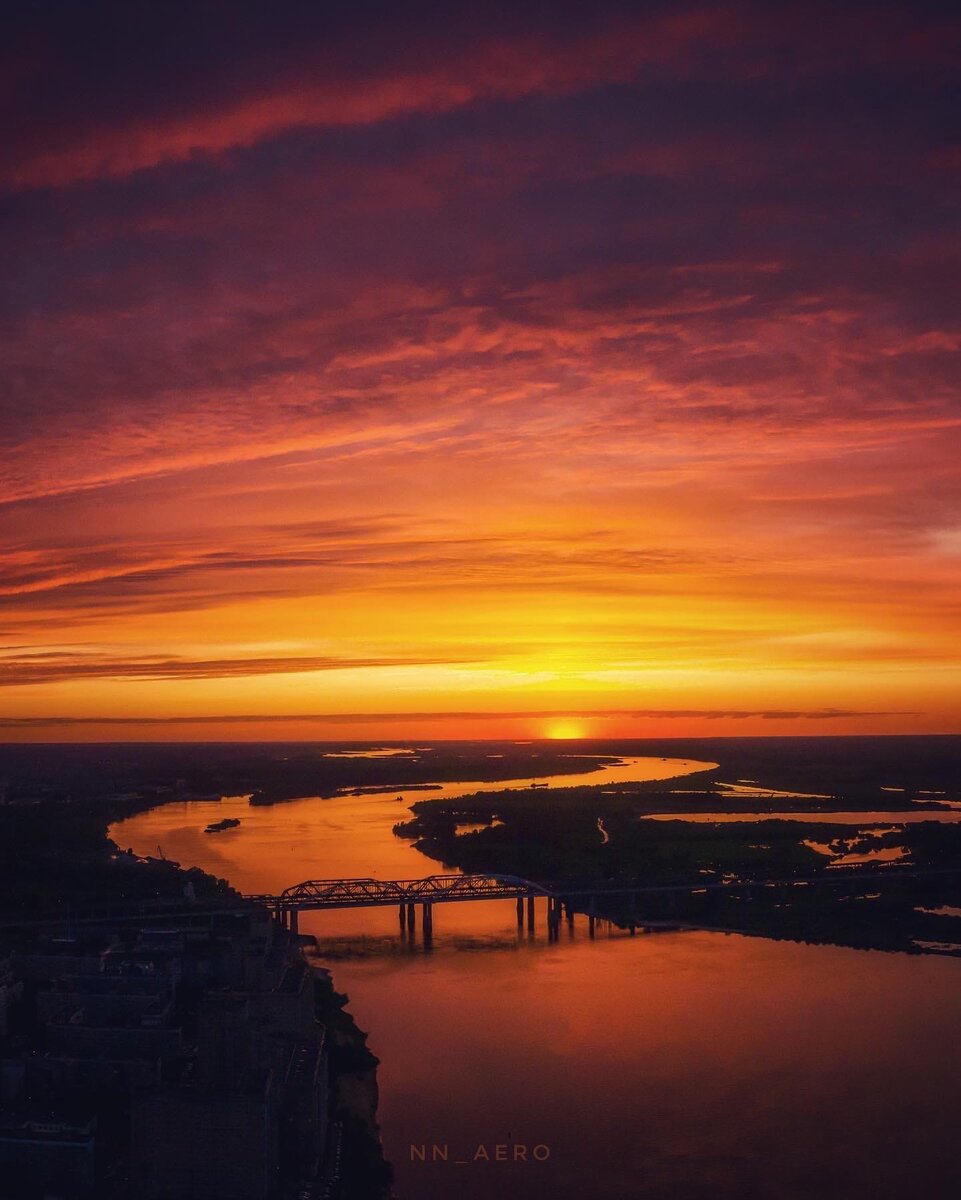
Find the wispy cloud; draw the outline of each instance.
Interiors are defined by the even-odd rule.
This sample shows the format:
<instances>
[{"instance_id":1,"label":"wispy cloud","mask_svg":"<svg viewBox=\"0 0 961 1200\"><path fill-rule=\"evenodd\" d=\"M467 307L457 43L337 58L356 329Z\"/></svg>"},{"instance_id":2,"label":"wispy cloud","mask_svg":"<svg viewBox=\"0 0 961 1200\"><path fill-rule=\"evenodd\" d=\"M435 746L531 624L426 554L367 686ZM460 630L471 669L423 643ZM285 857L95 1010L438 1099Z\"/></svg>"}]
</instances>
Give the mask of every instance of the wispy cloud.
<instances>
[{"instance_id":1,"label":"wispy cloud","mask_svg":"<svg viewBox=\"0 0 961 1200\"><path fill-rule=\"evenodd\" d=\"M126 711L310 709L310 674L322 672L331 708L482 711L585 701L604 711L639 693L650 711L752 724L842 710L864 728L887 712L935 712L939 728L958 720L961 566L951 535L961 503L956 153L948 103L957 17L940 5L651 3L554 6L549 21L528 5L453 6L429 19L366 7L300 6L280 21L241 1L229 20L202 3L183 16L134 6L18 7L0 50L10 130L0 155L0 345L5 381L0 403L0 715Z\"/></svg>"},{"instance_id":2,"label":"wispy cloud","mask_svg":"<svg viewBox=\"0 0 961 1200\"><path fill-rule=\"evenodd\" d=\"M241 657L230 659L167 657L149 655L123 658L92 652L80 653L42 651L22 654L0 654L0 688L89 679L140 680L191 680L244 678L275 674L292 674L364 669L380 670L398 667L477 664L478 659L453 655L437 658L416 655L401 657L382 656L368 657L300 655L292 654L274 657Z\"/></svg>"}]
</instances>

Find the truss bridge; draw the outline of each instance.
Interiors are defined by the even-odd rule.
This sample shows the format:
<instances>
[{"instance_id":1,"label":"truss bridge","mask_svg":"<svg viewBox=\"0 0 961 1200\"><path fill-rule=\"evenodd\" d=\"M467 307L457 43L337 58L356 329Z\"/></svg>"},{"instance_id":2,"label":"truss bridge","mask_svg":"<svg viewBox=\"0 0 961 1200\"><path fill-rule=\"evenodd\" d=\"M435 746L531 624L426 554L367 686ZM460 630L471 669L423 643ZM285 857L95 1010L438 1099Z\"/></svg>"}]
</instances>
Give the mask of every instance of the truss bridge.
<instances>
[{"instance_id":1,"label":"truss bridge","mask_svg":"<svg viewBox=\"0 0 961 1200\"><path fill-rule=\"evenodd\" d=\"M523 904L527 903L529 923L533 928L535 897L546 897L550 905L554 898L553 893L543 885L515 876L493 875L435 875L415 880L380 880L371 878L311 880L291 886L278 895L253 895L245 898L268 908L286 925L296 930L299 911L398 906L401 924L413 928L416 904L422 904L425 931L431 928L433 904L490 900L516 900L519 922L523 917Z\"/></svg>"},{"instance_id":2,"label":"truss bridge","mask_svg":"<svg viewBox=\"0 0 961 1200\"><path fill-rule=\"evenodd\" d=\"M707 905L720 893L736 894L747 900L761 893L785 898L796 889L836 889L853 892L866 882L878 885L920 876L957 875L959 870L887 868L822 874L810 877L656 885L608 881L543 883L502 874L436 875L414 880L382 880L370 878L310 880L293 885L277 895L249 895L245 899L269 909L284 925L296 933L300 911L397 906L402 929L414 930L417 905L421 905L425 939L431 935L434 903L504 900L514 900L519 924L534 930L536 900L543 899L549 932L556 936L564 909L570 922L576 909L587 914L592 934L599 900L619 898L632 913L640 901L657 901L667 919L682 897L701 897Z\"/></svg>"}]
</instances>

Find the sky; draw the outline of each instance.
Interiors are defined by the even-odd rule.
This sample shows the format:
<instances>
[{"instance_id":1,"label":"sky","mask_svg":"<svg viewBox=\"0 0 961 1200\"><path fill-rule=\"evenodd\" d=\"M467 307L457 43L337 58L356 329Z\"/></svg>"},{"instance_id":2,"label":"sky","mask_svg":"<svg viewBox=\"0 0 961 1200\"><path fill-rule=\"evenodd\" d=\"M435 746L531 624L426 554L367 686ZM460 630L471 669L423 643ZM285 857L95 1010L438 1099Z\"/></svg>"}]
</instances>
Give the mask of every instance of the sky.
<instances>
[{"instance_id":1,"label":"sky","mask_svg":"<svg viewBox=\"0 0 961 1200\"><path fill-rule=\"evenodd\" d=\"M946 3L654 3L405 5L56 3L13 3L0 49L4 134L0 144L0 740L655 736L961 731L961 401L959 395L958 14Z\"/></svg>"}]
</instances>

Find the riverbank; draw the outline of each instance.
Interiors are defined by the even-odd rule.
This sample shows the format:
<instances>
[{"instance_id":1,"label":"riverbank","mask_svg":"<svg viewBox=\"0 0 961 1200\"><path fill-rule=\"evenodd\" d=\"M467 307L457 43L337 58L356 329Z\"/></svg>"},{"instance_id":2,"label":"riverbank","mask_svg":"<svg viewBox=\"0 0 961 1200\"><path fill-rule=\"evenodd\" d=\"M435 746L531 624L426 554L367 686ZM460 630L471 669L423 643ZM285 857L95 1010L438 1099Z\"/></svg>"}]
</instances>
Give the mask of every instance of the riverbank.
<instances>
[{"instance_id":1,"label":"riverbank","mask_svg":"<svg viewBox=\"0 0 961 1200\"><path fill-rule=\"evenodd\" d=\"M41 1092L30 1071L36 1050L51 1043L48 1014L59 1010L47 997L66 973L91 970L83 964L105 954L154 963L152 907L163 908L163 938L168 944L178 931L186 946L199 946L205 928L222 941L243 936L245 904L229 883L197 868L119 850L107 837L108 823L141 804L109 798L80 805L58 799L0 807L0 1051L8 1064L22 1063L22 1084L5 1090L4 1109L28 1129ZM311 968L300 947L288 941L272 969L295 979L299 971L311 976L312 1011L325 1057L324 1129L317 1129L318 1144L328 1148L308 1195L320 1197L325 1178L345 1200L389 1197L391 1172L385 1160L377 1126L377 1060L347 1007L347 997L335 991L329 972ZM133 1179L137 1158L128 1133L141 1093L124 1085L95 1083L92 1075L89 1085L62 1085L63 1101L97 1127L97 1172L80 1170L70 1178L70 1194L125 1197L138 1191ZM185 959L182 983L158 984L156 1004L167 1005L171 1019L160 1024L172 1054L180 1043L180 1031L202 1030L206 988L189 982L191 970ZM110 986L114 1012L132 1003L123 996L133 987L120 976ZM0 1138L0 1164L18 1152L19 1139ZM212 941L210 978L236 988L221 971ZM142 914L133 925L105 914L126 909ZM249 905L251 923L269 922L265 914ZM101 975L96 991L98 1006L110 977ZM309 1023L305 1027L305 1054L314 1042ZM89 986L79 978L74 987L80 997ZM92 1048L105 1036L90 1030ZM194 909L212 914L197 924ZM10 1178L25 1169L18 1159ZM207 1061L201 1042L200 1062ZM298 1152L309 1162L309 1150Z\"/></svg>"},{"instance_id":2,"label":"riverbank","mask_svg":"<svg viewBox=\"0 0 961 1200\"><path fill-rule=\"evenodd\" d=\"M820 780L828 795L788 795L763 776L750 794L688 779L669 791L661 783L563 788L544 794L514 791L485 791L445 800L421 800L411 805L413 816L394 825L394 832L444 868L471 874L502 874L549 882L555 894L564 897L564 881L599 883L598 895L590 898L577 886L568 908L613 920L625 928L663 922L824 944L919 953L961 954L961 830L957 810L913 787L903 793L862 785L847 792L830 777ZM599 894L618 885L626 890L619 898ZM644 894L650 888L670 889L661 895Z\"/></svg>"}]
</instances>

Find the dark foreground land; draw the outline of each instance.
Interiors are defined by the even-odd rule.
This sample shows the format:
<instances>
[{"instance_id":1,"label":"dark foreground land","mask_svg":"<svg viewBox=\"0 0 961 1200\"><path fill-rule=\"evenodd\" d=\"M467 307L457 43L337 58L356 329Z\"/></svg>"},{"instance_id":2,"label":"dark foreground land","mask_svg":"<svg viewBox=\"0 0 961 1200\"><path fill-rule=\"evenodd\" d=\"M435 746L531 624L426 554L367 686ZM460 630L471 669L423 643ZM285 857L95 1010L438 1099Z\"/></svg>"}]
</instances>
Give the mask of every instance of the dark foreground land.
<instances>
[{"instance_id":1,"label":"dark foreground land","mask_svg":"<svg viewBox=\"0 0 961 1200\"><path fill-rule=\"evenodd\" d=\"M137 858L106 840L110 822L170 801L247 794L254 805L316 795L384 788L424 791L398 832L444 867L519 875L571 891L570 904L626 925L691 924L773 937L913 953L961 954L961 825L938 821L961 803L961 738L745 739L615 743L443 744L395 756L358 757L349 745L0 747L0 1174L3 1198L51 1196L118 1199L232 1196L233 1200L387 1196L390 1181L376 1129L376 1063L328 976L309 971L297 938L238 897L226 881L158 859ZM497 781L585 773L627 755L698 759L718 766L674 781L504 791ZM582 883L675 888L661 895L574 895ZM492 785L458 800L430 799L432 784L481 779ZM913 825L898 819L906 811L932 818ZM744 819L691 821L705 812ZM758 810L783 813L783 819L757 821ZM817 795L771 797L771 790ZM864 815L841 824L838 813Z\"/></svg>"},{"instance_id":2,"label":"dark foreground land","mask_svg":"<svg viewBox=\"0 0 961 1200\"><path fill-rule=\"evenodd\" d=\"M257 1200L365 1200L388 1195L391 1185L376 1126L376 1061L327 973L310 969L298 938L232 891L226 881L158 859L142 859L120 851L105 837L109 822L178 792L176 777L118 796L113 771L88 770L77 786L77 759L35 750L32 759L18 748L3 784L0 833L0 1193L5 1200L118 1200L210 1196Z\"/></svg>"}]
</instances>

